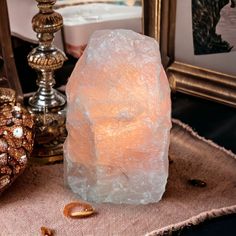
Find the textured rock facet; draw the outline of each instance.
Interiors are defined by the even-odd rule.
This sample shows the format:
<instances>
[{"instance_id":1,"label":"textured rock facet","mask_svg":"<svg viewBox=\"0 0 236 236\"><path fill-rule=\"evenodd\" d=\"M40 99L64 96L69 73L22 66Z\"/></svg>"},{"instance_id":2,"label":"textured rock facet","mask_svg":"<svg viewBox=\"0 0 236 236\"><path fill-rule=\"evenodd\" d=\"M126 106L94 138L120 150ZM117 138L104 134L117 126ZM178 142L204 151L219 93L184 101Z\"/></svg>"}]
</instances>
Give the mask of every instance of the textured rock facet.
<instances>
[{"instance_id":1,"label":"textured rock facet","mask_svg":"<svg viewBox=\"0 0 236 236\"><path fill-rule=\"evenodd\" d=\"M160 200L164 192L168 174L168 160L169 134L171 126L170 113L170 93L167 79L161 64L158 45L155 40L128 30L117 30L111 31L96 31L90 39L89 43L82 57L78 62L70 78L66 89L68 101L67 126L68 136L64 146L66 180L69 186L85 200L99 202L128 203L134 204L156 202Z\"/></svg>"}]
</instances>

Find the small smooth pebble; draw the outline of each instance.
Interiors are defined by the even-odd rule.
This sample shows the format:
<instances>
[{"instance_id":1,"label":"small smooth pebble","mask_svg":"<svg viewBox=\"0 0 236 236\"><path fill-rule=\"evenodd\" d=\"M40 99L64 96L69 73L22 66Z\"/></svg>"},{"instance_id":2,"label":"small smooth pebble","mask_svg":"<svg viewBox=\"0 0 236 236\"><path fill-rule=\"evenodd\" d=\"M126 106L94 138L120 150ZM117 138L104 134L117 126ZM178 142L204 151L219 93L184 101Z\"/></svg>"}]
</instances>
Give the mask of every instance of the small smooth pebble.
<instances>
[{"instance_id":1,"label":"small smooth pebble","mask_svg":"<svg viewBox=\"0 0 236 236\"><path fill-rule=\"evenodd\" d=\"M64 207L64 211L63 212L64 216L72 218L81 218L90 216L95 213L95 210L90 204L82 202L71 202Z\"/></svg>"}]
</instances>

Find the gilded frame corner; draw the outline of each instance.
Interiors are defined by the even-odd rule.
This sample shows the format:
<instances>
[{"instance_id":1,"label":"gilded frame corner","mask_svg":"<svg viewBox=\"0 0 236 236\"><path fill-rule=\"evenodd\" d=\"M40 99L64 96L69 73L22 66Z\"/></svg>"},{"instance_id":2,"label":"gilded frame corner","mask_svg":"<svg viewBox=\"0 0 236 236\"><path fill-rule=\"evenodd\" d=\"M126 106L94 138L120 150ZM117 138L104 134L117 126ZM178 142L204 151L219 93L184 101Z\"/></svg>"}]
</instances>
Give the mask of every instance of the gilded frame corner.
<instances>
[{"instance_id":1,"label":"gilded frame corner","mask_svg":"<svg viewBox=\"0 0 236 236\"><path fill-rule=\"evenodd\" d=\"M205 68L192 65L175 60L175 40L176 10L177 0L143 0L143 18L144 34L145 34L154 38L160 43L160 50L162 58L162 62L166 70L166 71L172 91L177 91L202 98L211 100L235 107L236 107L236 75L230 75L211 70Z\"/></svg>"}]
</instances>

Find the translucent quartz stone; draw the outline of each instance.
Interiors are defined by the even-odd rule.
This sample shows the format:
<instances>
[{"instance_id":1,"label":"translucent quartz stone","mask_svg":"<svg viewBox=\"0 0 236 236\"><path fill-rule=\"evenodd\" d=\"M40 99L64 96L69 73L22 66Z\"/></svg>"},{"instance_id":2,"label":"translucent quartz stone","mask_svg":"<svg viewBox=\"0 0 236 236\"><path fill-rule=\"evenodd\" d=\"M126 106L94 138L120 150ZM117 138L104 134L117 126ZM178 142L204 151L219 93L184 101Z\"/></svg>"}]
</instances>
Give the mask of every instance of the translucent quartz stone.
<instances>
[{"instance_id":1,"label":"translucent quartz stone","mask_svg":"<svg viewBox=\"0 0 236 236\"><path fill-rule=\"evenodd\" d=\"M64 145L65 167L65 177L68 184L74 192L86 201L138 204L145 204L159 201L164 193L168 175L168 153L171 123L170 112L171 114L170 91L167 79L161 63L158 43L153 39L128 30L105 30L94 32L83 55L79 60L69 80L66 90L68 102L67 121L68 136Z\"/></svg>"}]
</instances>

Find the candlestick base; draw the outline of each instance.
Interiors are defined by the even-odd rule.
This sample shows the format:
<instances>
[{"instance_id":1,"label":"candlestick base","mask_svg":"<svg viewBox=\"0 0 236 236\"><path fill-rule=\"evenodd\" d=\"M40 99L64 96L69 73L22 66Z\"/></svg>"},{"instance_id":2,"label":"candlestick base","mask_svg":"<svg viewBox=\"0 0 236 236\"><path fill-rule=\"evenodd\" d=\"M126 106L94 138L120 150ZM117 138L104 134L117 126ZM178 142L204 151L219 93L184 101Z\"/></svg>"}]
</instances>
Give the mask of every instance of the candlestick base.
<instances>
[{"instance_id":1,"label":"candlestick base","mask_svg":"<svg viewBox=\"0 0 236 236\"><path fill-rule=\"evenodd\" d=\"M51 110L39 111L35 112L35 110L30 107L29 110L35 117L35 142L34 149L32 153L33 162L41 164L46 164L51 163L58 162L63 160L63 144L67 135L65 124L66 116L66 106L62 110L61 108L57 110L55 108Z\"/></svg>"}]
</instances>

